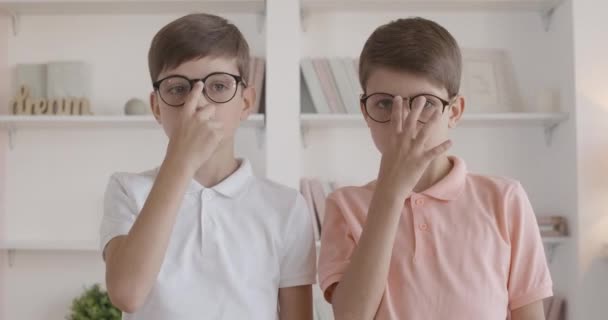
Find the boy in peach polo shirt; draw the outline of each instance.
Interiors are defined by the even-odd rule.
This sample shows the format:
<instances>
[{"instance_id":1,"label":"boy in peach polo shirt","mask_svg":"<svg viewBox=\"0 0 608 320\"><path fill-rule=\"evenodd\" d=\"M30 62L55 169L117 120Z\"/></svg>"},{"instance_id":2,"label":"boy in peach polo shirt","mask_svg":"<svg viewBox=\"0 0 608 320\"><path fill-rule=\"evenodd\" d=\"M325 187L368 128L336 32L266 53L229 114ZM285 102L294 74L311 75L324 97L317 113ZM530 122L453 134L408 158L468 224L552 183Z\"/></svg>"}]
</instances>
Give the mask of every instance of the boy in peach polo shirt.
<instances>
[{"instance_id":1,"label":"boy in peach polo shirt","mask_svg":"<svg viewBox=\"0 0 608 320\"><path fill-rule=\"evenodd\" d=\"M379 27L366 42L360 57L360 79L364 93L361 98L361 108L375 144L382 156L377 180L364 186L342 188L330 195L327 202L319 260L319 281L326 298L332 305L336 319L477 320L504 320L510 315L512 320L544 320L542 299L552 296L552 284L535 215L524 190L517 181L468 173L463 159L445 155L452 143L447 138L449 129L457 125L465 109L465 99L458 94L462 67L460 50L454 38L440 25L421 18L399 19Z\"/></svg>"}]
</instances>

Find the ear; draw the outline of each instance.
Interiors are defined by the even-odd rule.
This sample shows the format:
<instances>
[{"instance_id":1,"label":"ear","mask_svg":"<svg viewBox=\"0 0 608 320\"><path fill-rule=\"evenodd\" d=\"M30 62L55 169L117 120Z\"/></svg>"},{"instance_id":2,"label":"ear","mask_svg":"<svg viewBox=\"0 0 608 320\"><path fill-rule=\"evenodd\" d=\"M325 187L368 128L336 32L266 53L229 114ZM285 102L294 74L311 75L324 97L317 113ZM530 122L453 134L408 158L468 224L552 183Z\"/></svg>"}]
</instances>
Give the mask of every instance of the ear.
<instances>
[{"instance_id":1,"label":"ear","mask_svg":"<svg viewBox=\"0 0 608 320\"><path fill-rule=\"evenodd\" d=\"M448 108L449 120L448 124L449 128L455 128L460 121L465 109L465 99L463 96L459 95L454 99L454 101Z\"/></svg>"},{"instance_id":2,"label":"ear","mask_svg":"<svg viewBox=\"0 0 608 320\"><path fill-rule=\"evenodd\" d=\"M161 118L160 107L158 99L158 96L156 95L156 91L152 91L150 94L150 106L152 113L159 124L161 124Z\"/></svg>"},{"instance_id":3,"label":"ear","mask_svg":"<svg viewBox=\"0 0 608 320\"><path fill-rule=\"evenodd\" d=\"M243 121L247 119L251 112L253 108L256 101L256 98L257 94L254 86L249 86L245 88L244 88L242 92L243 100L242 108L241 111L240 120Z\"/></svg>"}]
</instances>

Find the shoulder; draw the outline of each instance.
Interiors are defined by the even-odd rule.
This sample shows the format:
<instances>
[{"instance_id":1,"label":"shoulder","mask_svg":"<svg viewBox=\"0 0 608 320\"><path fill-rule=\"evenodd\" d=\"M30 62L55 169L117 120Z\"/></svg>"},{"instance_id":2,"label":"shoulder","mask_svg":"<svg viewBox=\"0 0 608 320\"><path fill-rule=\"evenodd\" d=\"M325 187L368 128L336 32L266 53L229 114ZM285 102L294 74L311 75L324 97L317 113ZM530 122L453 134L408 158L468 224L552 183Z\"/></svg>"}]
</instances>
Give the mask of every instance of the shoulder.
<instances>
[{"instance_id":1,"label":"shoulder","mask_svg":"<svg viewBox=\"0 0 608 320\"><path fill-rule=\"evenodd\" d=\"M328 199L339 204L344 205L355 202L363 202L371 200L375 187L376 181L372 181L364 185L356 186L347 186L341 187L329 194Z\"/></svg>"},{"instance_id":2,"label":"shoulder","mask_svg":"<svg viewBox=\"0 0 608 320\"><path fill-rule=\"evenodd\" d=\"M126 194L131 197L136 198L145 197L149 194L158 173L158 168L153 169L137 173L123 172L115 172L110 176L106 192L109 193L121 192Z\"/></svg>"},{"instance_id":3,"label":"shoulder","mask_svg":"<svg viewBox=\"0 0 608 320\"><path fill-rule=\"evenodd\" d=\"M249 198L255 203L259 205L283 212L287 210L291 210L299 204L299 202L304 203L304 201L298 190L264 178L256 177L252 178L249 188Z\"/></svg>"},{"instance_id":4,"label":"shoulder","mask_svg":"<svg viewBox=\"0 0 608 320\"><path fill-rule=\"evenodd\" d=\"M471 175L467 180L469 196L469 202L475 201L486 204L493 209L492 212L498 213L502 213L503 218L510 219L516 218L521 215L534 214L527 194L521 183L517 180L505 177L501 177L482 175Z\"/></svg>"},{"instance_id":5,"label":"shoulder","mask_svg":"<svg viewBox=\"0 0 608 320\"><path fill-rule=\"evenodd\" d=\"M504 197L515 191L519 192L524 190L519 181L511 178L500 176L485 175L472 173L468 173L466 181L467 187L470 191Z\"/></svg>"},{"instance_id":6,"label":"shoulder","mask_svg":"<svg viewBox=\"0 0 608 320\"><path fill-rule=\"evenodd\" d=\"M325 216L331 216L338 215L347 220L358 221L357 223L361 224L366 218L368 210L375 188L375 181L373 181L364 185L356 186L346 186L337 189L328 196Z\"/></svg>"}]
</instances>

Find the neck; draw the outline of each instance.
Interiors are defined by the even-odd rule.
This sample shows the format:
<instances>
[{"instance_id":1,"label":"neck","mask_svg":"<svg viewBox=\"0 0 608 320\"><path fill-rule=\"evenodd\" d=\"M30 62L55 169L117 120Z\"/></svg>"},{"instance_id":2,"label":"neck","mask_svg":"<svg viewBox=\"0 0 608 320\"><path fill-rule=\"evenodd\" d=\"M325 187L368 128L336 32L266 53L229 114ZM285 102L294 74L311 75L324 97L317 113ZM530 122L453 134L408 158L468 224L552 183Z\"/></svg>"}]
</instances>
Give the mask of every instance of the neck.
<instances>
[{"instance_id":1,"label":"neck","mask_svg":"<svg viewBox=\"0 0 608 320\"><path fill-rule=\"evenodd\" d=\"M428 189L435 184L448 175L453 165L447 156L440 156L431 162L415 187L414 192L418 193Z\"/></svg>"},{"instance_id":2,"label":"neck","mask_svg":"<svg viewBox=\"0 0 608 320\"><path fill-rule=\"evenodd\" d=\"M239 166L239 162L235 158L233 149L229 143L220 145L216 151L196 172L193 178L204 187L209 188L218 184L237 170Z\"/></svg>"}]
</instances>

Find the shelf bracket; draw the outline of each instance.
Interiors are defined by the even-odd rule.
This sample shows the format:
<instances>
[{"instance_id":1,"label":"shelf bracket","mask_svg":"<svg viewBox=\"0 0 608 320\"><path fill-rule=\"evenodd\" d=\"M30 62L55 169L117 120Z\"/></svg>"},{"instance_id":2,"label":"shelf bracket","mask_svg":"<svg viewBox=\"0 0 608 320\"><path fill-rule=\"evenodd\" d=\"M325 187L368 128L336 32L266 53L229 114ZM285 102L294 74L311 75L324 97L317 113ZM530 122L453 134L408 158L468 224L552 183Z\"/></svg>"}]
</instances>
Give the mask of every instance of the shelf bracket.
<instances>
[{"instance_id":1,"label":"shelf bracket","mask_svg":"<svg viewBox=\"0 0 608 320\"><path fill-rule=\"evenodd\" d=\"M541 19L545 32L547 32L550 30L552 22L555 9L556 8L551 8L541 13Z\"/></svg>"},{"instance_id":2,"label":"shelf bracket","mask_svg":"<svg viewBox=\"0 0 608 320\"><path fill-rule=\"evenodd\" d=\"M554 15L554 14L557 9L563 2L563 0L557 0L552 3L541 10L540 17L541 15L541 21L546 32L550 31Z\"/></svg>"},{"instance_id":3,"label":"shelf bracket","mask_svg":"<svg viewBox=\"0 0 608 320\"><path fill-rule=\"evenodd\" d=\"M15 147L15 139L17 131L15 127L11 126L8 129L8 142L9 150L13 150Z\"/></svg>"},{"instance_id":4,"label":"shelf bracket","mask_svg":"<svg viewBox=\"0 0 608 320\"><path fill-rule=\"evenodd\" d=\"M258 32L261 33L263 32L266 24L266 11L265 9L259 12L258 13L256 19L256 24ZM266 0L264 6L266 9Z\"/></svg>"},{"instance_id":5,"label":"shelf bracket","mask_svg":"<svg viewBox=\"0 0 608 320\"><path fill-rule=\"evenodd\" d=\"M308 146L308 137L310 129L307 126L303 125L301 127L301 141L303 148L307 148Z\"/></svg>"},{"instance_id":6,"label":"shelf bracket","mask_svg":"<svg viewBox=\"0 0 608 320\"><path fill-rule=\"evenodd\" d=\"M551 146L554 132L559 125L559 123L553 123L546 125L544 129L545 141L547 145L547 146Z\"/></svg>"},{"instance_id":7,"label":"shelf bracket","mask_svg":"<svg viewBox=\"0 0 608 320\"><path fill-rule=\"evenodd\" d=\"M308 26L310 22L310 16L311 14L309 10L305 9L301 9L300 12L301 31L306 32L308 28Z\"/></svg>"},{"instance_id":8,"label":"shelf bracket","mask_svg":"<svg viewBox=\"0 0 608 320\"><path fill-rule=\"evenodd\" d=\"M14 36L17 36L20 30L20 15L15 12L10 10L6 10L6 11L11 18L13 33Z\"/></svg>"},{"instance_id":9,"label":"shelf bracket","mask_svg":"<svg viewBox=\"0 0 608 320\"><path fill-rule=\"evenodd\" d=\"M15 249L8 249L7 254L8 261L8 265L9 267L13 267L14 263Z\"/></svg>"},{"instance_id":10,"label":"shelf bracket","mask_svg":"<svg viewBox=\"0 0 608 320\"><path fill-rule=\"evenodd\" d=\"M257 144L259 149L261 149L264 147L265 143L265 127L259 127L255 129L256 137Z\"/></svg>"},{"instance_id":11,"label":"shelf bracket","mask_svg":"<svg viewBox=\"0 0 608 320\"><path fill-rule=\"evenodd\" d=\"M545 249L546 256L549 263L550 263L553 261L555 254L556 248L560 245L556 243L548 243L550 244L545 244L546 248Z\"/></svg>"}]
</instances>

